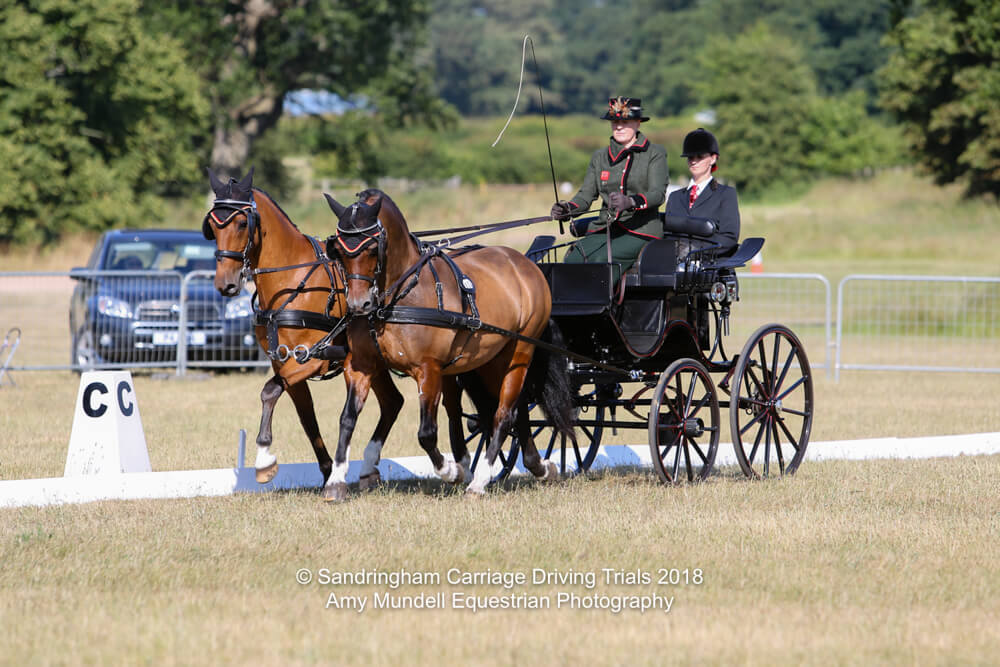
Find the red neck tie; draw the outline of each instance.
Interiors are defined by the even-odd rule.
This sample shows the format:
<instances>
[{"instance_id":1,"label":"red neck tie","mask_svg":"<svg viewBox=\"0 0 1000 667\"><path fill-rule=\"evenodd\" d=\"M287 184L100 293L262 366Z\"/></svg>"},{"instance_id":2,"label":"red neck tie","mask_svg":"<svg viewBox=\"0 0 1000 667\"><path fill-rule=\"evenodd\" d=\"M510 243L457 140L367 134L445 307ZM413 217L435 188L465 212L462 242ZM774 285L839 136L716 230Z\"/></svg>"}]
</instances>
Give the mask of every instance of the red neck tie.
<instances>
[{"instance_id":1,"label":"red neck tie","mask_svg":"<svg viewBox=\"0 0 1000 667\"><path fill-rule=\"evenodd\" d=\"M689 190L689 208L693 207L698 195L697 196L698 189L697 185L692 185Z\"/></svg>"}]
</instances>

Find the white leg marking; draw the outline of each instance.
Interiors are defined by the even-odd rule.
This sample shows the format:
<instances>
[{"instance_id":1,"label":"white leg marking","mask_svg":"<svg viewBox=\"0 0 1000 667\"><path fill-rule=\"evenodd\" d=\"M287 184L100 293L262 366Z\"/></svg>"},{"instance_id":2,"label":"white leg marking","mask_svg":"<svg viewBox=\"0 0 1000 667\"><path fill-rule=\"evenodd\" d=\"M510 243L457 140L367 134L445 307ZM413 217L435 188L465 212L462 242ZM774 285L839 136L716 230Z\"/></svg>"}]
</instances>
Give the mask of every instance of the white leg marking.
<instances>
[{"instance_id":1,"label":"white leg marking","mask_svg":"<svg viewBox=\"0 0 1000 667\"><path fill-rule=\"evenodd\" d=\"M349 466L349 446L345 455L345 461L341 464L334 463L333 469L330 477L327 483L327 486L337 483L346 483L346 477Z\"/></svg>"},{"instance_id":2,"label":"white leg marking","mask_svg":"<svg viewBox=\"0 0 1000 667\"><path fill-rule=\"evenodd\" d=\"M381 452L384 444L373 440L368 443L364 452L364 456L360 476L365 477L375 472L380 461Z\"/></svg>"},{"instance_id":3,"label":"white leg marking","mask_svg":"<svg viewBox=\"0 0 1000 667\"><path fill-rule=\"evenodd\" d=\"M467 490L469 493L484 494L487 485L491 480L493 476L492 466L489 465L484 457L479 462L474 473L473 479ZM499 456L496 463L499 461Z\"/></svg>"},{"instance_id":4,"label":"white leg marking","mask_svg":"<svg viewBox=\"0 0 1000 667\"><path fill-rule=\"evenodd\" d=\"M434 470L439 477L445 481L451 483L455 482L459 474L459 466L453 461L446 458L441 468Z\"/></svg>"},{"instance_id":5,"label":"white leg marking","mask_svg":"<svg viewBox=\"0 0 1000 667\"><path fill-rule=\"evenodd\" d=\"M276 462L276 456L272 455L269 450L269 446L265 446L257 445L257 452L255 460L255 468L258 470L262 470L267 468Z\"/></svg>"}]
</instances>

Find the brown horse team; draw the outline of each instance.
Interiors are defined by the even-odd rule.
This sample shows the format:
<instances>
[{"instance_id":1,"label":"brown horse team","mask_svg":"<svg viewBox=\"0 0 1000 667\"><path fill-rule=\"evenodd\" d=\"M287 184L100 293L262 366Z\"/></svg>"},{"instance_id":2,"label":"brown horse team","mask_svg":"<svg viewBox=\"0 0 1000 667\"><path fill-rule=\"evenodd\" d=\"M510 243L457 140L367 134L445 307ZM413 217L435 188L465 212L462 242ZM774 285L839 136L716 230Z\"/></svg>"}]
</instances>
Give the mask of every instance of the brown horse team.
<instances>
[{"instance_id":1,"label":"brown horse team","mask_svg":"<svg viewBox=\"0 0 1000 667\"><path fill-rule=\"evenodd\" d=\"M484 493L501 446L511 430L520 439L524 466L542 481L558 479L557 466L540 458L529 434L527 402L536 400L555 427L572 439L572 400L562 356L539 349L530 339L549 341L558 335L549 322L551 303L548 286L538 267L520 253L504 247L478 248L447 258L420 245L410 233L401 211L385 193L367 189L352 206L343 206L327 195L331 208L338 217L338 235L328 247L347 275L343 284L340 271L314 270L325 259L266 193L252 187L252 171L244 179L224 184L209 173L216 200L204 227L218 242L215 286L225 295L236 295L249 275L255 281L259 308L265 312L288 305L337 318L348 317L343 360L271 358L275 374L261 391L262 415L257 458L258 482L272 479L278 466L272 453L270 423L275 402L285 390L292 396L304 429L316 453L324 478L323 499L341 500L347 497L348 451L357 419L370 390L375 390L381 409L379 423L365 451L361 474L363 488L378 481L378 464L385 438L403 402L389 375L389 368L407 374L417 382L420 400L420 425L417 436L440 478L454 483L472 479L467 491L475 496ZM347 388L337 449L332 463L319 432L309 391L304 380L327 372L342 362ZM464 388L478 408L481 427L491 435L485 463L477 466L472 478L461 423L461 393ZM288 349L310 349L329 332L320 329L279 327L277 340ZM437 410L442 398L450 421L449 431L454 462L444 458L437 447ZM442 326L438 314L473 313L455 326ZM257 326L257 337L264 350L274 351L264 326ZM392 317L392 312L431 314L431 320Z\"/></svg>"}]
</instances>

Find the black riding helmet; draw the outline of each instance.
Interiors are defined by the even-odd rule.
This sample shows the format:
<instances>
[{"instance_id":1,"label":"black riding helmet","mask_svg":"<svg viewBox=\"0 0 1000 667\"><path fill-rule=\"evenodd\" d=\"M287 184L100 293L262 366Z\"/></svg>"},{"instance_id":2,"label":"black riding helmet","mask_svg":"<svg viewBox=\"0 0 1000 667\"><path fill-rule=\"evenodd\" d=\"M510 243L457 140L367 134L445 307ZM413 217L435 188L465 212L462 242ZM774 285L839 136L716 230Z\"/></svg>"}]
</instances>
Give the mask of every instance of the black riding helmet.
<instances>
[{"instance_id":1,"label":"black riding helmet","mask_svg":"<svg viewBox=\"0 0 1000 667\"><path fill-rule=\"evenodd\" d=\"M719 145L714 135L703 128L699 128L687 134L683 142L683 150L680 156L687 157L706 153L719 155Z\"/></svg>"}]
</instances>

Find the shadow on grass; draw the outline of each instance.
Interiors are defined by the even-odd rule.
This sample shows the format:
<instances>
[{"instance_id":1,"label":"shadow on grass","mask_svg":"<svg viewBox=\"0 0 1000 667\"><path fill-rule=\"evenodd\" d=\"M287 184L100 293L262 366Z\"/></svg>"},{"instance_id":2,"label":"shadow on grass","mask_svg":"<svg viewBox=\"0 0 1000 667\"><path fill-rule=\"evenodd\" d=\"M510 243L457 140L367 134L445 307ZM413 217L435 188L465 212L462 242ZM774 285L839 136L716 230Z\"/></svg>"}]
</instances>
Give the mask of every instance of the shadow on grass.
<instances>
[{"instance_id":1,"label":"shadow on grass","mask_svg":"<svg viewBox=\"0 0 1000 667\"><path fill-rule=\"evenodd\" d=\"M528 475L510 477L500 483L491 483L487 488L486 497L498 497L537 488L561 488L569 484L606 484L611 483L633 487L665 487L665 491L691 485L748 481L737 465L714 469L707 480L699 482L681 482L670 485L663 483L656 473L648 467L636 466L621 466L566 476L554 484L545 484ZM356 483L350 485L349 500L371 494L437 497L441 499L465 496L466 484L455 485L438 479L384 480L377 488L362 492ZM273 494L298 494L320 496L321 488L275 490Z\"/></svg>"}]
</instances>

